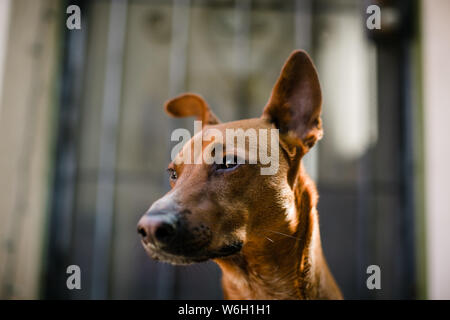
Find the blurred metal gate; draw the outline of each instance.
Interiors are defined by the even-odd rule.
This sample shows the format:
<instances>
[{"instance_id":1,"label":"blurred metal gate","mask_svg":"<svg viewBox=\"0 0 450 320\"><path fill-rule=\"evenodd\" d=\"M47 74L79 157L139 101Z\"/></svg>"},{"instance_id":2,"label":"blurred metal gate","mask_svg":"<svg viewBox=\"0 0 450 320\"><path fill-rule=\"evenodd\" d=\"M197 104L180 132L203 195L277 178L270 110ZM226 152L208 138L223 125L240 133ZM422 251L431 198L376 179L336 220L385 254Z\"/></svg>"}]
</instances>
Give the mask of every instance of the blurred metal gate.
<instances>
[{"instance_id":1,"label":"blurred metal gate","mask_svg":"<svg viewBox=\"0 0 450 320\"><path fill-rule=\"evenodd\" d=\"M103 298L195 299L221 298L220 271L212 262L183 268L159 264L147 258L135 234L135 223L148 206L169 188L164 170L170 154L170 131L177 127L192 127L190 120L170 120L161 110L164 100L183 91L195 91L203 94L223 120L259 116L284 59L296 46L309 50L317 59L319 74L328 70L324 62L332 53L320 45L328 35L326 21L347 14L356 19L361 16L359 1L278 1L266 0L224 1L176 0L172 1L103 0L99 1L69 1L80 5L83 15L81 31L66 31L63 64L58 141L45 289L47 298ZM378 94L386 98L376 107L382 112L380 118L371 120L379 123L379 139L362 154L354 159L338 158L333 145L325 139L306 160L308 170L317 181L321 195L319 207L324 250L332 270L347 298L407 298L413 296L414 271L408 271L399 278L413 257L411 207L406 206L410 195L403 193L408 175L398 172L409 151L401 148L410 133L386 129L408 120L397 108L396 86L405 83L403 77L388 88L384 78L392 79L400 72L384 64L393 56L379 52L377 69L380 76ZM366 264L381 264L386 289L377 295L364 289ZM71 264L81 265L84 288L80 292L65 289L66 267ZM391 238L398 246L382 240ZM324 78L324 91L330 85ZM334 108L330 98L328 108Z\"/></svg>"}]
</instances>

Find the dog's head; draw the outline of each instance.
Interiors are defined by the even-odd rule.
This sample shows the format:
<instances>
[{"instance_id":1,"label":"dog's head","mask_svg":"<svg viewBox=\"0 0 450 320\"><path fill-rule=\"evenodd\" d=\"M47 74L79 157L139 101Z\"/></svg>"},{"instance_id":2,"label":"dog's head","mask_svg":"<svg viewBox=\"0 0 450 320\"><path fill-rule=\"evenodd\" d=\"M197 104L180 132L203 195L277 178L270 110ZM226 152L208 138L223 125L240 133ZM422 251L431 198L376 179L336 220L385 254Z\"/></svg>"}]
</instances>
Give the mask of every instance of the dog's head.
<instances>
[{"instance_id":1,"label":"dog's head","mask_svg":"<svg viewBox=\"0 0 450 320\"><path fill-rule=\"evenodd\" d=\"M303 51L294 51L287 60L275 85L269 100L260 118L221 123L199 95L185 94L166 102L166 112L175 117L196 116L202 123L201 131L189 140L174 156L168 168L171 190L153 204L138 223L138 230L145 248L153 258L176 264L183 264L224 257L235 254L248 244L263 240L268 230L275 232L294 232L299 222L298 212L295 208L293 188L302 157L322 135L321 118L321 90L316 70L308 55Z\"/></svg>"}]
</instances>

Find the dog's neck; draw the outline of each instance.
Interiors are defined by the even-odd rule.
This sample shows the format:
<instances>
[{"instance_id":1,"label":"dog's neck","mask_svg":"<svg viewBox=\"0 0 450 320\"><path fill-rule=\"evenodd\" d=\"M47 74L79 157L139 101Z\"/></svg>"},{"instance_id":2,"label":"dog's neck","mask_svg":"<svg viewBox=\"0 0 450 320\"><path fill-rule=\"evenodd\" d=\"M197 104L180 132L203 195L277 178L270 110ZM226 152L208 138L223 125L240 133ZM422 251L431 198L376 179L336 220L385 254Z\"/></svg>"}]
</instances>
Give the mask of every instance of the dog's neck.
<instances>
[{"instance_id":1,"label":"dog's neck","mask_svg":"<svg viewBox=\"0 0 450 320\"><path fill-rule=\"evenodd\" d=\"M271 230L265 233L271 235L248 240L240 253L229 257L216 260L222 270L223 276L222 280L225 298L230 299L323 299L330 298L334 299L341 298L340 293L328 268L322 252L316 207L317 195L314 183L301 170L292 190L295 194L295 208L299 220L295 232L290 231L287 226L278 230Z\"/></svg>"}]
</instances>

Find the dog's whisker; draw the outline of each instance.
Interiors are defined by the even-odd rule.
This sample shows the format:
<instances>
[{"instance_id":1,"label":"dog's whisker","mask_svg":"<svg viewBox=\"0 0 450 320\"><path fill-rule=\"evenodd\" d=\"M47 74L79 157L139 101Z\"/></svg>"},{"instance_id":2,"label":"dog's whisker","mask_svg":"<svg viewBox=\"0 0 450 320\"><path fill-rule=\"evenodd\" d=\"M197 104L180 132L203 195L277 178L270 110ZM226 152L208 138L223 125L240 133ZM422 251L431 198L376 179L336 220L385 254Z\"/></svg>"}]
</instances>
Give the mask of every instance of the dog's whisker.
<instances>
[{"instance_id":1,"label":"dog's whisker","mask_svg":"<svg viewBox=\"0 0 450 320\"><path fill-rule=\"evenodd\" d=\"M282 235L286 237L293 238L291 239L301 240L301 238L299 237L295 237L278 231L268 230L266 231L272 232L277 234Z\"/></svg>"},{"instance_id":2,"label":"dog's whisker","mask_svg":"<svg viewBox=\"0 0 450 320\"><path fill-rule=\"evenodd\" d=\"M274 241L268 237L266 235L265 238L273 243L274 243Z\"/></svg>"}]
</instances>

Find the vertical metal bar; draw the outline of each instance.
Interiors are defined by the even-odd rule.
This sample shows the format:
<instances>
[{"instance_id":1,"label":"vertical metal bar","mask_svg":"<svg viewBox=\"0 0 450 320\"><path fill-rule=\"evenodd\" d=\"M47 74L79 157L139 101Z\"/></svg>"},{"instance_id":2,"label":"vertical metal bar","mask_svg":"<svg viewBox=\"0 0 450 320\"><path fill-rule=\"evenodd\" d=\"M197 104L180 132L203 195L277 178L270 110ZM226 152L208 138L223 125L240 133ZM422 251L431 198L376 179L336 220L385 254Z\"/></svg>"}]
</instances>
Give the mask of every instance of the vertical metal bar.
<instances>
[{"instance_id":1,"label":"vertical metal bar","mask_svg":"<svg viewBox=\"0 0 450 320\"><path fill-rule=\"evenodd\" d=\"M409 49L409 42L405 39L402 44L401 50L400 77L402 88L401 97L402 127L402 153L401 158L402 192L402 202L403 210L400 218L399 231L402 236L401 251L403 255L403 267L399 272L403 277L403 297L410 299L416 299L418 291L416 285L416 271L415 240L414 236L415 224L414 190L415 184L414 159L413 118L412 83L411 56Z\"/></svg>"},{"instance_id":2,"label":"vertical metal bar","mask_svg":"<svg viewBox=\"0 0 450 320\"><path fill-rule=\"evenodd\" d=\"M295 47L310 51L312 47L312 23L313 19L312 14L312 5L311 0L295 0L295 7L294 22L295 26L294 37Z\"/></svg>"},{"instance_id":3,"label":"vertical metal bar","mask_svg":"<svg viewBox=\"0 0 450 320\"><path fill-rule=\"evenodd\" d=\"M401 262L397 264L396 276L402 277L400 296L401 298L412 299L416 298L417 292L416 274L417 270L416 261L416 250L414 233L415 229L415 215L416 211L414 205L415 172L414 167L413 113L412 88L412 59L410 50L414 27L413 20L413 5L409 2L404 2L398 6L403 16L404 31L402 35L398 50L399 86L400 90L399 99L401 124L399 133L400 137L400 172L401 190L400 199L402 208L398 223L398 232L400 236L399 243L400 241L399 250Z\"/></svg>"},{"instance_id":4,"label":"vertical metal bar","mask_svg":"<svg viewBox=\"0 0 450 320\"><path fill-rule=\"evenodd\" d=\"M99 169L97 185L96 214L93 259L93 266L91 294L93 299L105 299L108 295L108 285L111 248L111 235L114 217L115 173L118 130L121 99L122 77L124 49L127 21L127 10L128 2L124 0L112 0L110 6L106 61L106 70L104 86L104 93L101 118Z\"/></svg>"},{"instance_id":5,"label":"vertical metal bar","mask_svg":"<svg viewBox=\"0 0 450 320\"><path fill-rule=\"evenodd\" d=\"M189 35L190 21L190 12L191 0L173 0L172 21L172 26L169 68L169 95L172 96L179 94L186 89L187 56Z\"/></svg>"},{"instance_id":6,"label":"vertical metal bar","mask_svg":"<svg viewBox=\"0 0 450 320\"><path fill-rule=\"evenodd\" d=\"M366 269L369 264L368 262L371 256L370 235L372 229L369 229L369 220L373 210L370 204L371 197L373 193L372 183L373 179L372 174L372 153L369 149L359 160L357 164L357 179L356 183L357 187L356 196L356 249L356 277L356 291L359 299L368 299L375 293L367 290L365 279L367 278Z\"/></svg>"},{"instance_id":7,"label":"vertical metal bar","mask_svg":"<svg viewBox=\"0 0 450 320\"><path fill-rule=\"evenodd\" d=\"M60 272L67 267L72 245L74 202L76 189L77 155L78 146L77 139L80 109L83 85L84 65L86 50L87 31L88 26L87 19L82 19L82 29L76 32L66 29L62 36L61 49L64 59L61 73L58 80L61 84L59 101L56 155L51 201L51 212L49 220L50 226L49 230L47 255L44 260L44 276L45 298L69 298L70 294L63 284L66 275ZM83 13L86 7L85 2L81 0L70 2L81 7ZM64 1L63 9L67 6L68 1ZM61 22L65 25L65 19Z\"/></svg>"},{"instance_id":8,"label":"vertical metal bar","mask_svg":"<svg viewBox=\"0 0 450 320\"><path fill-rule=\"evenodd\" d=\"M312 0L295 0L294 25L294 44L295 48L305 50L311 53L312 47L312 32L313 28L312 24L313 20ZM319 155L318 146L314 147L306 155L303 160L306 170L310 176L316 182L318 178L318 165Z\"/></svg>"},{"instance_id":9,"label":"vertical metal bar","mask_svg":"<svg viewBox=\"0 0 450 320\"><path fill-rule=\"evenodd\" d=\"M169 96L172 97L186 90L187 57L190 23L190 12L191 0L173 0L172 7L172 24L171 43L169 65ZM175 289L176 271L175 267L165 264L157 264L158 271L157 296L158 299L174 299L176 294ZM171 119L167 136L170 137L172 131L175 127L175 121ZM165 189L169 189L168 179L164 179ZM168 142L166 155L170 156L170 145Z\"/></svg>"},{"instance_id":10,"label":"vertical metal bar","mask_svg":"<svg viewBox=\"0 0 450 320\"><path fill-rule=\"evenodd\" d=\"M250 36L251 6L251 0L236 0L234 10L236 31L234 37L233 51L234 57L234 62L236 79L235 86L235 96L238 107L237 114L238 118L249 118L248 84L249 66L250 48L250 44L249 40Z\"/></svg>"},{"instance_id":11,"label":"vertical metal bar","mask_svg":"<svg viewBox=\"0 0 450 320\"><path fill-rule=\"evenodd\" d=\"M54 211L56 223L54 225L55 241L54 245L59 247L60 253L68 255L71 246L73 229L73 215L76 184L77 164L77 151L78 147L76 142L77 130L79 122L80 108L83 86L83 64L85 60L87 33L85 30L79 32L67 32L67 46L66 50L67 58L67 66L63 76L63 93L61 99L61 104L60 131L65 133L62 139L58 142L59 146L57 165L58 174L58 180L55 186ZM82 30L86 29L86 25L83 21Z\"/></svg>"}]
</instances>

